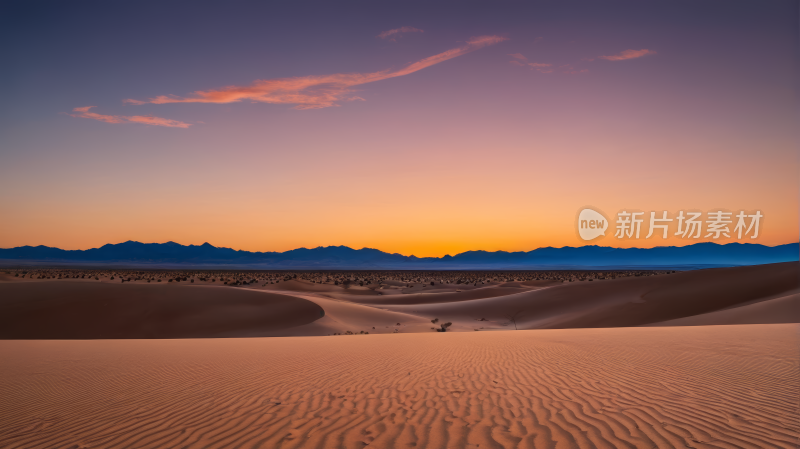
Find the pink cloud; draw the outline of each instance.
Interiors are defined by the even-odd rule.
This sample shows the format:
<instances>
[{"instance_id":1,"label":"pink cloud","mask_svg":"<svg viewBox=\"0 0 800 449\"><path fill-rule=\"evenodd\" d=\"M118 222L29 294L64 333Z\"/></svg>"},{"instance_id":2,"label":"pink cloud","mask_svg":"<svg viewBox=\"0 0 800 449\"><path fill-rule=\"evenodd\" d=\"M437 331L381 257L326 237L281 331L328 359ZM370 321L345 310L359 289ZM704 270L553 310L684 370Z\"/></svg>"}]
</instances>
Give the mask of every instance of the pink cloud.
<instances>
[{"instance_id":1,"label":"pink cloud","mask_svg":"<svg viewBox=\"0 0 800 449\"><path fill-rule=\"evenodd\" d=\"M431 66L485 47L507 40L507 38L498 36L478 36L470 39L462 46L431 56L410 64L399 70L385 70L369 73L351 73L285 78L254 81L250 86L229 86L218 89L202 91L195 91L191 97L184 98L168 95L164 95L149 99L149 103L157 104L176 103L214 103L218 104L238 102L245 100L274 104L294 104L296 109L314 109L337 106L340 101L362 100L353 95L355 86L410 74Z\"/></svg>"},{"instance_id":2,"label":"pink cloud","mask_svg":"<svg viewBox=\"0 0 800 449\"><path fill-rule=\"evenodd\" d=\"M389 30L381 33L376 37L383 39L389 38L390 41L395 41L398 36L403 33L416 32L424 33L423 30L412 27L405 26L400 28Z\"/></svg>"},{"instance_id":3,"label":"pink cloud","mask_svg":"<svg viewBox=\"0 0 800 449\"><path fill-rule=\"evenodd\" d=\"M523 55L519 53L511 54L508 55L516 59L510 60L510 64L522 67L529 67L542 73L551 73L555 70L552 69L552 64L546 63L528 62L527 58Z\"/></svg>"},{"instance_id":4,"label":"pink cloud","mask_svg":"<svg viewBox=\"0 0 800 449\"><path fill-rule=\"evenodd\" d=\"M639 58L648 55L652 55L657 53L653 50L643 49L637 50L629 49L615 55L605 56L599 56L600 59L604 59L610 61L618 61Z\"/></svg>"},{"instance_id":5,"label":"pink cloud","mask_svg":"<svg viewBox=\"0 0 800 449\"><path fill-rule=\"evenodd\" d=\"M142 105L147 103L148 102L132 99L126 99L122 101L124 103L136 105Z\"/></svg>"},{"instance_id":6,"label":"pink cloud","mask_svg":"<svg viewBox=\"0 0 800 449\"><path fill-rule=\"evenodd\" d=\"M184 128L188 128L191 124L186 123L175 120L158 117L150 116L129 116L124 118L128 121L134 123L140 123L149 125L171 127Z\"/></svg>"},{"instance_id":7,"label":"pink cloud","mask_svg":"<svg viewBox=\"0 0 800 449\"><path fill-rule=\"evenodd\" d=\"M187 128L192 125L190 124L174 120L151 116L127 116L105 115L95 113L88 111L95 106L88 106L84 107L78 107L73 109L74 114L68 114L73 117L86 118L92 119L109 123L139 123L157 126Z\"/></svg>"}]
</instances>

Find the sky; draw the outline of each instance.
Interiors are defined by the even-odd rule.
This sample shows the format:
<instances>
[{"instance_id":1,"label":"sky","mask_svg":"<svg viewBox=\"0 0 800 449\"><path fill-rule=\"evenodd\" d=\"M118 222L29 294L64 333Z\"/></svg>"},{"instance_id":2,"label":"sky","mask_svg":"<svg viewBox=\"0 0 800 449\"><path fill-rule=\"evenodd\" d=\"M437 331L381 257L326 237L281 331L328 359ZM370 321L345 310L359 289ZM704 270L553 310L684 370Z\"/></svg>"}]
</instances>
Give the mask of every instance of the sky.
<instances>
[{"instance_id":1,"label":"sky","mask_svg":"<svg viewBox=\"0 0 800 449\"><path fill-rule=\"evenodd\" d=\"M620 247L679 246L703 241L781 244L798 241L800 176L797 145L798 1L547 2L258 2L8 2L0 5L0 239L0 248L41 244L68 249L86 249L129 240L214 245L254 251L283 251L296 248L338 245L436 257L470 250L507 251L591 244ZM763 214L757 239L730 237L689 239L675 234L679 210L707 213L719 210ZM578 213L587 206L600 212L612 223L604 237L582 241L576 227ZM644 211L641 238L615 238L614 221L620 211ZM646 237L650 211L673 218L667 237Z\"/></svg>"}]
</instances>

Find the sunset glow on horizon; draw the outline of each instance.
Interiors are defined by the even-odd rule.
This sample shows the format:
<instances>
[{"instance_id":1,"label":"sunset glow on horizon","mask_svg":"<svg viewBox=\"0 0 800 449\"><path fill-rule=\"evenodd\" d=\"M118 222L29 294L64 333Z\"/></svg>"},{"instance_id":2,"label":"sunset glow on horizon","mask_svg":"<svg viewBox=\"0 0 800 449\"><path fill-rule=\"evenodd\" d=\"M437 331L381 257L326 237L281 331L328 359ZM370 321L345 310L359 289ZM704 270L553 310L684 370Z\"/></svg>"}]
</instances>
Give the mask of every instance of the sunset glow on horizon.
<instances>
[{"instance_id":1,"label":"sunset glow on horizon","mask_svg":"<svg viewBox=\"0 0 800 449\"><path fill-rule=\"evenodd\" d=\"M324 4L310 9L287 5L221 11L192 3L147 4L57 5L44 12L20 2L1 20L10 82L5 85L0 126L0 248L43 245L69 249L87 249L130 240L152 243L204 244L253 251L274 251L342 245L424 257L478 250L528 251L541 247L595 245L619 247L683 246L704 241L774 245L798 242L800 182L796 127L796 31L792 3L675 3L644 5L635 2L601 6L499 4L457 9L424 5L336 7ZM764 215L759 238L688 239L670 235L621 240L614 238L613 224L604 238L583 242L575 231L577 213L591 206L613 221L620 210L667 212L671 218L683 210L759 211Z\"/></svg>"}]
</instances>

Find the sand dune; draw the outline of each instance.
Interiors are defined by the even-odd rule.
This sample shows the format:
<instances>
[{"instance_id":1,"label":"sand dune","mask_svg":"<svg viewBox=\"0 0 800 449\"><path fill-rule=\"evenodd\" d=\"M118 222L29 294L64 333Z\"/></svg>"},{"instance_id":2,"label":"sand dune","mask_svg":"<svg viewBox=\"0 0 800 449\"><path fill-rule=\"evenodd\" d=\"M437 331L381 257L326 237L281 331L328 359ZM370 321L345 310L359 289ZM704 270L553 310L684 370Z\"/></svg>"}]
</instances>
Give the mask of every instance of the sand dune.
<instances>
[{"instance_id":1,"label":"sand dune","mask_svg":"<svg viewBox=\"0 0 800 449\"><path fill-rule=\"evenodd\" d=\"M428 292L419 292L407 293L400 295L392 295L387 297L379 296L351 296L344 294L340 294L330 295L353 302L375 305L406 305L456 302L503 296L534 290L537 287L516 287L490 286L482 288L460 291L454 288L448 289L440 289L436 291Z\"/></svg>"},{"instance_id":2,"label":"sand dune","mask_svg":"<svg viewBox=\"0 0 800 449\"><path fill-rule=\"evenodd\" d=\"M273 284L268 284L262 288L270 291L291 292L306 293L310 292L325 293L348 293L352 295L366 294L367 295L377 295L379 294L366 288L352 287L346 290L342 287L328 284L318 284L295 280L291 280Z\"/></svg>"},{"instance_id":3,"label":"sand dune","mask_svg":"<svg viewBox=\"0 0 800 449\"><path fill-rule=\"evenodd\" d=\"M800 323L800 293L794 293L772 299L762 300L740 306L725 309L713 312L652 324L652 326L695 326L737 324L760 324L783 323Z\"/></svg>"},{"instance_id":4,"label":"sand dune","mask_svg":"<svg viewBox=\"0 0 800 449\"><path fill-rule=\"evenodd\" d=\"M305 335L312 336L330 335L336 333L345 333L349 331L354 333L367 332L371 334L419 332L430 332L433 325L428 319L406 313L386 310L329 298L311 295L300 295L298 296L312 302L325 310L325 316L310 324L276 332L276 335L297 336Z\"/></svg>"},{"instance_id":5,"label":"sand dune","mask_svg":"<svg viewBox=\"0 0 800 449\"><path fill-rule=\"evenodd\" d=\"M298 280L230 286L212 285L209 281L146 283L147 279L116 283L78 279L22 280L0 275L0 340L0 425L0 448L162 448L309 448L621 448L781 448L798 447L800 432L800 324L706 325L800 321L797 262L570 283L548 281L502 282L475 285L439 284L432 288L391 280L370 286L344 287ZM432 332L431 317L454 323L450 333ZM256 337L277 337L190 339L194 337ZM517 328L562 328L513 331ZM347 332L370 335L335 335Z\"/></svg>"},{"instance_id":6,"label":"sand dune","mask_svg":"<svg viewBox=\"0 0 800 449\"><path fill-rule=\"evenodd\" d=\"M145 280L121 283L78 279L60 280L16 280L7 276L0 278L0 338L34 339L238 337L261 336L318 336L349 332L391 333L432 332L432 319L453 323L450 331L471 331L555 328L629 327L633 326L789 323L800 322L796 294L800 294L800 262L693 271L668 274L566 283L549 281L495 282L483 285L437 284L429 288L390 280L370 286L338 286L293 279L273 284L252 283L240 286L185 282L149 283ZM378 288L397 284L397 288Z\"/></svg>"},{"instance_id":7,"label":"sand dune","mask_svg":"<svg viewBox=\"0 0 800 449\"><path fill-rule=\"evenodd\" d=\"M330 448L668 448L797 448L799 433L800 374L797 325L733 326L547 330L460 334L441 333L336 337L183 340L0 341L0 448Z\"/></svg>"},{"instance_id":8,"label":"sand dune","mask_svg":"<svg viewBox=\"0 0 800 449\"><path fill-rule=\"evenodd\" d=\"M570 328L639 326L708 313L776 295L800 292L798 262L767 265L693 271L665 275L563 284L548 288L502 296L458 302L438 302L433 295L427 304L402 305L393 304L393 298L380 306L390 310L416 313L428 317L436 317L474 327L478 319L486 318L489 323L477 322L488 328L504 324L508 328L511 316L516 315L518 328ZM795 314L785 316L781 322L797 322L799 317ZM748 323L759 322L755 316Z\"/></svg>"},{"instance_id":9,"label":"sand dune","mask_svg":"<svg viewBox=\"0 0 800 449\"><path fill-rule=\"evenodd\" d=\"M314 303L300 298L263 292L254 292L241 289L205 286L182 286L163 284L130 284L124 285L103 283L53 281L49 282L0 283L0 339L104 339L127 338L174 338L248 336L266 336L312 322L324 315L324 310Z\"/></svg>"}]
</instances>

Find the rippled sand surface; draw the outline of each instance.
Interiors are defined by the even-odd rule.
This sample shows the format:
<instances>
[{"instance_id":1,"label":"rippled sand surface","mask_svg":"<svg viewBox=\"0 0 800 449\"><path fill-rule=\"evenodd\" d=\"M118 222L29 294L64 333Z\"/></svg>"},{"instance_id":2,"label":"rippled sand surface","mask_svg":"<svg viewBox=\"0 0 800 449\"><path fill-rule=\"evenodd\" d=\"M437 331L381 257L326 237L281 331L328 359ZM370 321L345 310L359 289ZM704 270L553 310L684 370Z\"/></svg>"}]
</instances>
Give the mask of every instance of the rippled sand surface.
<instances>
[{"instance_id":1,"label":"rippled sand surface","mask_svg":"<svg viewBox=\"0 0 800 449\"><path fill-rule=\"evenodd\" d=\"M0 447L9 448L275 448L424 448L652 448L656 447L793 448L798 446L800 384L798 324L546 330L242 339L44 341L0 341Z\"/></svg>"}]
</instances>

